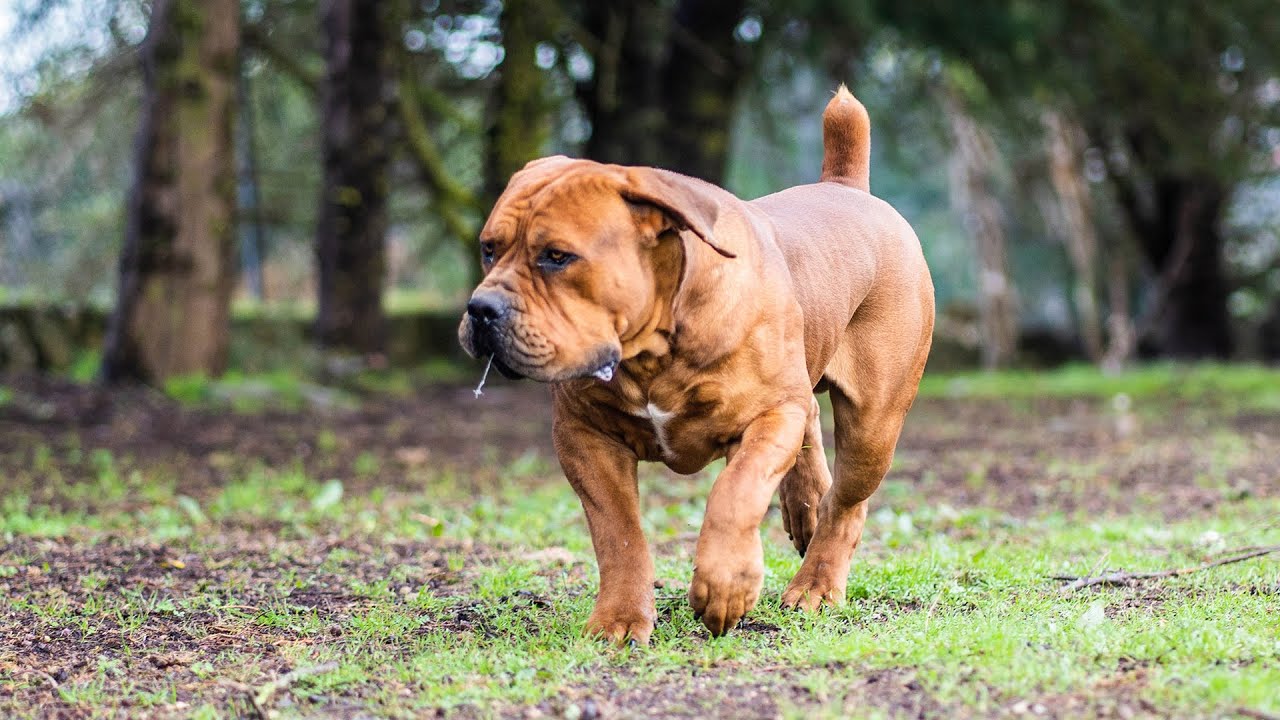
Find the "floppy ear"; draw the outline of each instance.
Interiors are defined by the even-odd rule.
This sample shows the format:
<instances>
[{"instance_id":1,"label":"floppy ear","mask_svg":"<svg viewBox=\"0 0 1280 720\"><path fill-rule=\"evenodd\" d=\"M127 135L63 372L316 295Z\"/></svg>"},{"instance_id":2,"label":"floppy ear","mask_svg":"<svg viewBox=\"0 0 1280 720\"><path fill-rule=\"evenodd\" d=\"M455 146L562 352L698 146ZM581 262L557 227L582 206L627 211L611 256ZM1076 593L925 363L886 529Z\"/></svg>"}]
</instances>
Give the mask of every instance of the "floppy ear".
<instances>
[{"instance_id":1,"label":"floppy ear","mask_svg":"<svg viewBox=\"0 0 1280 720\"><path fill-rule=\"evenodd\" d=\"M679 230L688 229L718 253L728 258L733 258L737 255L716 242L712 231L719 213L719 202L707 184L701 181L671 172L652 168L637 167L626 169L626 179L620 190L622 197L629 202L655 206L670 222L670 227Z\"/></svg>"},{"instance_id":2,"label":"floppy ear","mask_svg":"<svg viewBox=\"0 0 1280 720\"><path fill-rule=\"evenodd\" d=\"M555 155L534 159L529 161L522 167L522 171L536 169L543 165L543 170L553 170L573 162L574 160L564 155Z\"/></svg>"}]
</instances>

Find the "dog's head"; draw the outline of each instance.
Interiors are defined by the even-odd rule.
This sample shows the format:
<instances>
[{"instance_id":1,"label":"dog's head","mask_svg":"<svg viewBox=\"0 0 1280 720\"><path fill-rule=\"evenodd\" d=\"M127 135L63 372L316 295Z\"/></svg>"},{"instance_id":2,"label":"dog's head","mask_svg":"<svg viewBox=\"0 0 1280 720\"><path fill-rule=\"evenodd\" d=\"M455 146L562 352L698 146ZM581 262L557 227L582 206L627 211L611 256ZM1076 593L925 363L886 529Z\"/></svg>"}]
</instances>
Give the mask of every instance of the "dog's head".
<instances>
[{"instance_id":1,"label":"dog's head","mask_svg":"<svg viewBox=\"0 0 1280 720\"><path fill-rule=\"evenodd\" d=\"M690 244L702 242L729 258L734 253L716 244L711 232L718 213L718 199L709 185L677 174L648 168L632 168L553 156L532 162L513 176L478 237L485 278L473 293L459 328L459 340L471 356L490 357L503 375L553 382L593 376L607 381L623 358L624 344L652 328L656 308L676 291Z\"/></svg>"}]
</instances>

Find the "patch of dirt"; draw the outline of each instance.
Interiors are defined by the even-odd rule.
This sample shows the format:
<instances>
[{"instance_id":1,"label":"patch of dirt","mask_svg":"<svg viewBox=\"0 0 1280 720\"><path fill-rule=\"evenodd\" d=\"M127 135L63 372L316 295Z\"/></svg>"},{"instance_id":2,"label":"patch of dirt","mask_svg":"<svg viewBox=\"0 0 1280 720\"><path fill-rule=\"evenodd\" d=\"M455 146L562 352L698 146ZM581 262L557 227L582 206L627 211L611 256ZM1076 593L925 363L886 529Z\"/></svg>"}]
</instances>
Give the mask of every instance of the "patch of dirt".
<instances>
[{"instance_id":1,"label":"patch of dirt","mask_svg":"<svg viewBox=\"0 0 1280 720\"><path fill-rule=\"evenodd\" d=\"M418 631L491 635L486 608L467 599L473 589L451 558L478 564L498 557L490 548L452 548L441 541L389 542L345 536L292 537L275 527L246 527L165 546L122 537L83 542L20 539L0 548L0 688L13 693L0 701L0 709L79 707L63 693L105 674L113 688L173 686L177 695L160 703L174 712L202 701L248 715L248 694L258 682L291 670L287 650L315 643L356 642L349 620L381 593L407 604L411 587L456 600L434 614L420 612ZM108 450L121 471L150 470L174 478L175 492L201 499L256 465L282 469L298 466L315 478L339 477L352 495L386 487L429 493L431 480L447 469L479 495L499 485L507 468L531 451L555 468L550 439L550 401L545 386L494 381L477 400L469 387L432 385L402 397L370 396L356 409L273 410L255 414L187 408L147 389L104 390L46 378L6 377L0 383L16 392L0 410L0 495L25 494L35 503L62 504L61 487L97 482L94 450ZM1011 515L1152 513L1169 519L1213 512L1225 503L1280 493L1280 415L1210 410L1167 401L1129 417L1100 400L925 400L912 411L889 482L906 503L996 508ZM833 667L815 680L813 669L749 668L725 665L636 684L625 669L574 687L535 707L506 708L507 717L772 717L818 710L837 715L856 715L874 707L893 717L963 716L922 692L911 670L862 671ZM1148 716L1156 713L1141 700L1144 668L1119 667L1113 683L1077 694L1008 702L999 713L1009 717ZM1155 612L1166 599L1159 591L1139 586L1108 611L1114 614ZM519 593L505 600L515 607L540 607L545 598ZM522 477L521 482L563 482L555 470ZM778 627L750 621L739 632L773 635ZM683 602L683 589L674 585L660 612ZM1239 591L1276 595L1280 586L1257 585ZM149 708L110 705L124 714L149 714ZM492 709L461 709L460 715L490 716ZM331 703L325 713L346 713ZM589 566L566 571L592 574Z\"/></svg>"},{"instance_id":2,"label":"patch of dirt","mask_svg":"<svg viewBox=\"0 0 1280 720\"><path fill-rule=\"evenodd\" d=\"M887 481L917 488L930 504L994 507L1021 518L1053 513L1096 515L1100 514L1153 513L1172 519L1211 513L1223 503L1280 493L1280 477L1273 458L1280 456L1280 415L1233 414L1228 410L1209 411L1169 400L1143 408L1144 413L1118 415L1107 400L1043 399L1025 401L925 399L914 407L898 447L898 460Z\"/></svg>"},{"instance_id":3,"label":"patch of dirt","mask_svg":"<svg viewBox=\"0 0 1280 720\"><path fill-rule=\"evenodd\" d=\"M564 688L557 696L533 706L508 708L500 716L525 719L578 717L582 720L607 718L621 720L636 718L723 718L772 720L786 715L807 714L820 709L828 716L857 717L874 708L893 718L921 718L954 716L922 689L913 670L884 670L863 673L837 665L817 674L784 667L738 667L727 665L704 669L693 669L686 674L669 674L653 682L639 682L628 673L617 673L587 685ZM475 708L465 708L461 717L488 716Z\"/></svg>"},{"instance_id":4,"label":"patch of dirt","mask_svg":"<svg viewBox=\"0 0 1280 720\"><path fill-rule=\"evenodd\" d=\"M982 688L993 707L982 711L969 706L944 704L924 690L914 669L904 668L867 671L837 663L815 671L784 667L744 668L728 666L665 676L654 682L639 682L623 672L587 685L568 687L555 697L532 706L506 708L501 717L525 720L544 718L614 719L651 718L732 718L770 720L785 717L863 717L874 714L903 719L1000 717L1005 718L1155 718L1168 716L1143 697L1147 684L1145 667L1123 660L1115 673L1095 683L1088 692L1047 695L1031 699L1004 699L989 688ZM460 717L490 716L474 708L463 708Z\"/></svg>"},{"instance_id":5,"label":"patch of dirt","mask_svg":"<svg viewBox=\"0 0 1280 720\"><path fill-rule=\"evenodd\" d=\"M212 538L199 551L110 537L93 544L23 539L0 547L0 566L18 571L0 580L0 643L0 685L13 691L0 708L73 708L76 700L61 693L105 675L109 680L104 696L92 702L129 713L149 711L124 704L108 686L158 687L173 684L177 695L162 702L170 711L207 701L245 713L249 694L259 682L292 670L282 650L321 641L341 643L351 633L350 618L375 601L408 602L410 589L425 587L442 596L462 594L458 569L451 570L447 558L452 548L440 543L377 543L346 537L320 537L291 541L259 535L233 535ZM434 615L424 611L417 632L473 630L479 616L462 604ZM489 557L483 548L470 547L465 555L467 564L483 562Z\"/></svg>"},{"instance_id":6,"label":"patch of dirt","mask_svg":"<svg viewBox=\"0 0 1280 720\"><path fill-rule=\"evenodd\" d=\"M506 465L532 451L556 468L550 440L550 400L546 386L495 380L477 400L469 387L445 385L423 387L404 397L377 395L362 399L360 408L250 413L186 408L151 390L110 390L39 377L9 377L0 381L15 391L15 400L0 408L0 475L28 477L40 447L45 447L65 480L93 479L89 451L103 447L133 466L166 468L179 478L177 492L199 497L220 487L231 475L254 465L282 468L300 465L315 477L341 477L350 492L390 486L423 492L424 472L449 468L481 492L496 486ZM1280 493L1275 457L1280 457L1280 414L1207 409L1176 400L1146 401L1132 413L1118 414L1106 400L1046 399L1009 401L922 399L911 412L888 483L912 488L931 504L994 507L1020 518L1052 513L1156 513L1171 519L1212 512L1223 503ZM39 487L18 487L42 501ZM64 460L81 449L79 464ZM540 480L560 481L554 470Z\"/></svg>"},{"instance_id":7,"label":"patch of dirt","mask_svg":"<svg viewBox=\"0 0 1280 720\"><path fill-rule=\"evenodd\" d=\"M188 408L146 388L103 389L40 376L0 377L0 383L14 391L14 399L0 407L0 474L13 478L30 475L40 452L67 482L94 479L90 451L104 448L129 468L159 469L178 478L178 492L198 497L218 489L234 474L256 465L282 469L299 465L314 477L342 477L348 492L391 487L422 490L421 475L451 467L467 479L480 484L495 482L501 467L530 452L552 459L549 394L545 386L491 382L478 400L469 388L447 385L422 387L409 396L372 395L362 398L358 409L269 410L258 413ZM361 467L361 457L376 460L372 467ZM5 488L39 492L39 487L13 488Z\"/></svg>"}]
</instances>

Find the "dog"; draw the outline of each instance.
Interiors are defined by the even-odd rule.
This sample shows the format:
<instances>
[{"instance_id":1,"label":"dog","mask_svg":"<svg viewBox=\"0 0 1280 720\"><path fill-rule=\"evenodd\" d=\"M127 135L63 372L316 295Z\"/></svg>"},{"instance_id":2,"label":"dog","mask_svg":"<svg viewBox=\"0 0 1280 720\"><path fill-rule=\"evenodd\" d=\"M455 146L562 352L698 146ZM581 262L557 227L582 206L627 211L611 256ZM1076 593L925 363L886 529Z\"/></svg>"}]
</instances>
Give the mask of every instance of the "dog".
<instances>
[{"instance_id":1,"label":"dog","mask_svg":"<svg viewBox=\"0 0 1280 720\"><path fill-rule=\"evenodd\" d=\"M478 236L484 277L471 296L458 332L462 347L508 376L552 383L554 444L562 469L583 505L598 564L600 591L584 632L618 642L646 645L655 626L654 569L642 527L636 463L660 461L679 474L694 473L720 457L728 460L709 492L688 597L694 613L714 637L729 631L755 606L764 574L760 526L777 490L784 526L803 562L782 595L782 606L807 610L843 602L850 565L867 517L868 501L888 471L906 414L914 400L931 344L934 315L933 285L918 238L893 207L869 193L870 121L864 106L842 85L823 112L824 156L820 180L747 202L712 184L665 170L604 164L559 156L532 161L512 177ZM835 428L834 482L824 454L816 393L830 392Z\"/></svg>"}]
</instances>

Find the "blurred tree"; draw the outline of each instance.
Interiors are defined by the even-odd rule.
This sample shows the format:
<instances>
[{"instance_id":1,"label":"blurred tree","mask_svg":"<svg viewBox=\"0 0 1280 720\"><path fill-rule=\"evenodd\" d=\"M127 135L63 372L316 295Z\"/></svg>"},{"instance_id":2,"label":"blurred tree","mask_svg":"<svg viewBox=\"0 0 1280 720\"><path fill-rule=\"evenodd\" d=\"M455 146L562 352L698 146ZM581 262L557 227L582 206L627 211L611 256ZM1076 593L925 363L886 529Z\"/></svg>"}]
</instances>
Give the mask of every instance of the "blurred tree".
<instances>
[{"instance_id":1,"label":"blurred tree","mask_svg":"<svg viewBox=\"0 0 1280 720\"><path fill-rule=\"evenodd\" d=\"M1231 287L1224 271L1222 221L1235 188L1256 169L1261 131L1277 121L1280 91L1274 87L1280 66L1280 17L1273 0L1241 0L1230 3L1204 3L1197 0L1100 0L1048 2L1025 0L975 0L961 12L941 0L912 3L875 0L876 17L911 41L932 47L973 68L991 90L994 99L1012 113L1026 107L1025 99L1068 109L1081 120L1092 146L1099 149L1106 176L1152 278L1150 298L1138 328L1159 353L1174 357L1225 357L1233 350L1227 301Z\"/></svg>"},{"instance_id":2,"label":"blurred tree","mask_svg":"<svg viewBox=\"0 0 1280 720\"><path fill-rule=\"evenodd\" d=\"M550 135L550 120L553 101L545 71L536 64L538 42L550 34L546 12L537 0L504 0L500 18L501 40L503 48L503 60L497 68L498 80L491 95L491 125L488 133L484 192L486 204L492 203L503 190L508 179L526 163L544 154Z\"/></svg>"},{"instance_id":3,"label":"blurred tree","mask_svg":"<svg viewBox=\"0 0 1280 720\"><path fill-rule=\"evenodd\" d=\"M1012 362L1017 348L1018 320L1014 287L1010 276L1004 217L993 173L1002 166L995 144L990 135L972 116L954 78L941 84L938 93L949 123L953 145L950 161L952 202L973 240L977 252L979 328L981 335L982 365L988 369L1006 367Z\"/></svg>"},{"instance_id":4,"label":"blurred tree","mask_svg":"<svg viewBox=\"0 0 1280 720\"><path fill-rule=\"evenodd\" d=\"M1083 129L1060 109L1050 108L1042 113L1041 120L1044 130L1048 172L1052 193L1042 195L1043 213L1067 250L1073 271L1072 301L1075 307L1076 323L1087 356L1095 363L1102 363L1107 350L1104 345L1097 285L1099 270L1099 256L1098 241L1089 189L1081 164L1085 141ZM1127 312L1127 300L1118 307Z\"/></svg>"},{"instance_id":5,"label":"blurred tree","mask_svg":"<svg viewBox=\"0 0 1280 720\"><path fill-rule=\"evenodd\" d=\"M316 236L319 296L316 337L323 346L365 353L382 353L386 340L386 323L381 303L386 264L388 139L388 3L383 0L326 0L322 8L327 66L322 93L322 146L323 180Z\"/></svg>"},{"instance_id":6,"label":"blurred tree","mask_svg":"<svg viewBox=\"0 0 1280 720\"><path fill-rule=\"evenodd\" d=\"M569 70L578 79L576 93L592 128L583 151L587 157L605 162L658 166L719 183L726 169L734 104L744 76L748 49L734 34L746 14L746 0L678 0L675 4L653 0L625 0L611 3L586 2L571 9L581 30L575 37L593 60L590 72ZM574 52L565 55L572 64Z\"/></svg>"},{"instance_id":7,"label":"blurred tree","mask_svg":"<svg viewBox=\"0 0 1280 720\"><path fill-rule=\"evenodd\" d=\"M417 210L429 219L428 235L421 241L432 262L424 271L437 278L446 278L468 293L479 277L479 264L475 260L475 237L485 205L481 195L492 146L483 117L494 87L494 65L503 60L498 42L499 11L507 8L491 1L455 0L432 5L402 0L394 5L403 41L395 44L396 116L398 123L394 138L425 197L415 198Z\"/></svg>"},{"instance_id":8,"label":"blurred tree","mask_svg":"<svg viewBox=\"0 0 1280 720\"><path fill-rule=\"evenodd\" d=\"M229 305L234 274L235 186L233 128L240 10L238 0L156 0L142 52L146 94L136 143L135 178L128 202L126 232L119 267L119 291L103 355L101 375L105 381L136 380L155 383L173 375L187 373L219 374L225 368L228 339Z\"/></svg>"}]
</instances>

